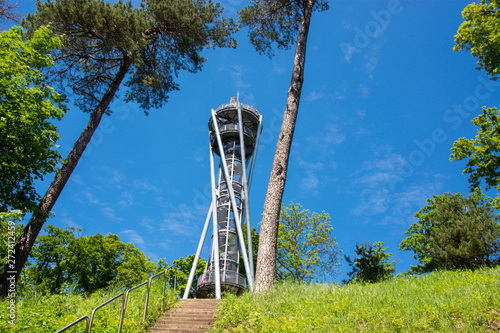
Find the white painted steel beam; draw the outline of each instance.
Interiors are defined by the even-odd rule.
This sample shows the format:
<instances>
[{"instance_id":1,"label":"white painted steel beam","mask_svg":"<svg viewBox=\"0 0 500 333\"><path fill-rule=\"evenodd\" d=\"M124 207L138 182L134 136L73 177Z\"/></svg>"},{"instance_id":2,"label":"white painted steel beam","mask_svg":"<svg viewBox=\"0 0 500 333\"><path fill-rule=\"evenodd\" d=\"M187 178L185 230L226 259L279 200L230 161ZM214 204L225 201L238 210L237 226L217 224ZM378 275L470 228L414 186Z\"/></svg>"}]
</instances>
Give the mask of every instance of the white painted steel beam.
<instances>
[{"instance_id":1,"label":"white painted steel beam","mask_svg":"<svg viewBox=\"0 0 500 333\"><path fill-rule=\"evenodd\" d=\"M249 195L247 182L246 163L245 144L243 131L244 129L244 125L242 115L242 107L240 102L238 100L238 107L237 105L238 115L238 124L240 144L242 167L243 198L245 204L242 210L242 216L244 209L246 218L247 228L247 241L249 261L250 270L250 274L246 273L254 278L253 256L251 230L250 212L249 205ZM244 243L241 245L244 247Z\"/></svg>"},{"instance_id":2,"label":"white painted steel beam","mask_svg":"<svg viewBox=\"0 0 500 333\"><path fill-rule=\"evenodd\" d=\"M215 293L216 299L221 299L221 291L220 268L220 258L218 249L219 249L218 225L216 200L215 173L213 151L212 146L209 139L210 151L210 157L211 177L212 197L213 217L213 247L214 251L213 255L215 266ZM207 263L207 265L211 263Z\"/></svg>"},{"instance_id":3,"label":"white painted steel beam","mask_svg":"<svg viewBox=\"0 0 500 333\"><path fill-rule=\"evenodd\" d=\"M212 210L214 210L214 205L212 204L209 209L205 223L199 243L193 264L190 273L186 287L183 297L183 299L187 299L189 295L189 294L196 271L196 270L207 233L208 227L210 222L210 218L212 214Z\"/></svg>"}]
</instances>

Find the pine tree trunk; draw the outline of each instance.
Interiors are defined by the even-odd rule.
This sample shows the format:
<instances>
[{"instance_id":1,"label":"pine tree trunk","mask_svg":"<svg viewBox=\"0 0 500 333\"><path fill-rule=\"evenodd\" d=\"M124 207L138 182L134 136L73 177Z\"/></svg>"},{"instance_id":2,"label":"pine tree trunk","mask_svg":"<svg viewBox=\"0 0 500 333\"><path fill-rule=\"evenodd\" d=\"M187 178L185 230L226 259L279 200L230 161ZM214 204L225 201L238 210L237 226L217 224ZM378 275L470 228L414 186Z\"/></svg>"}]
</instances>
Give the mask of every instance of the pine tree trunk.
<instances>
[{"instance_id":1,"label":"pine tree trunk","mask_svg":"<svg viewBox=\"0 0 500 333\"><path fill-rule=\"evenodd\" d=\"M15 286L22 270L39 233L43 226L48 216L86 148L98 126L105 112L113 98L131 65L131 59L127 56L123 61L113 81L97 106L92 113L89 122L74 145L67 157L63 165L56 175L54 179L41 201L39 205L41 212L35 212L16 243L13 263L9 262L4 266L2 274L0 278L0 299L7 297L12 290L10 286Z\"/></svg>"},{"instance_id":2,"label":"pine tree trunk","mask_svg":"<svg viewBox=\"0 0 500 333\"><path fill-rule=\"evenodd\" d=\"M299 105L303 80L304 69L307 39L314 0L308 0L305 5L302 22L298 34L291 83L289 88L286 109L284 113L282 125L278 140L266 196L260 231L256 276L254 293L259 293L267 290L275 284L276 276L276 251L280 209L286 181L288 163Z\"/></svg>"}]
</instances>

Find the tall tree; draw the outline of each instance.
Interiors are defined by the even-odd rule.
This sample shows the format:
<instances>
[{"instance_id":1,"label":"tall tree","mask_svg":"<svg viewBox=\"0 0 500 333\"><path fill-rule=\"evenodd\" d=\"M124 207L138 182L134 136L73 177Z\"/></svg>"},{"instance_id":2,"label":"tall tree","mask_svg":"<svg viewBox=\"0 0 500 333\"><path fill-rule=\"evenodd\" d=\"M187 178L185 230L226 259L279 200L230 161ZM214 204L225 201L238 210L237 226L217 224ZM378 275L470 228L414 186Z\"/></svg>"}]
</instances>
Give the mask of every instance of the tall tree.
<instances>
[{"instance_id":1,"label":"tall tree","mask_svg":"<svg viewBox=\"0 0 500 333\"><path fill-rule=\"evenodd\" d=\"M391 277L395 271L395 266L394 268L395 261L387 262L393 254L386 252L387 248L383 248L384 242L376 242L371 245L355 243L355 256L352 260L349 256L345 256L345 259L352 268L352 271L347 274L350 278L347 282L376 283L387 279Z\"/></svg>"},{"instance_id":2,"label":"tall tree","mask_svg":"<svg viewBox=\"0 0 500 333\"><path fill-rule=\"evenodd\" d=\"M52 36L52 31L46 27L42 27L36 31L31 39L23 41L24 31L19 27L14 27L9 30L0 33L0 97L0 213L12 209L28 212L37 210L40 197L35 188L34 182L57 170L58 163L62 161L61 157L56 149L55 144L59 137L54 121L61 119L66 111L63 96L55 92L53 88L46 84L41 70L53 65L53 59L46 53L51 49L61 47L62 43L60 37Z\"/></svg>"},{"instance_id":3,"label":"tall tree","mask_svg":"<svg viewBox=\"0 0 500 333\"><path fill-rule=\"evenodd\" d=\"M63 229L50 225L44 227L45 234L38 237L30 255L30 262L23 272L20 287L26 290L32 288L38 292L45 293L58 293L70 290L82 294L89 294L99 289L113 286L129 288L146 280L155 271L155 264L131 243L123 243L116 234L82 236L74 235L80 233L82 229L70 228Z\"/></svg>"},{"instance_id":4,"label":"tall tree","mask_svg":"<svg viewBox=\"0 0 500 333\"><path fill-rule=\"evenodd\" d=\"M272 47L275 42L278 48L286 49L292 46L296 35L296 45L291 82L288 92L288 97L276 149L266 196L260 231L259 248L255 281L255 294L267 290L276 282L276 253L279 217L286 179L289 156L298 112L304 75L304 70L307 40L312 12L316 10L322 11L328 9L328 1L320 0L256 0L239 12L240 20L244 26L249 27L249 36L251 42L259 53L264 53L272 57L273 53Z\"/></svg>"},{"instance_id":5,"label":"tall tree","mask_svg":"<svg viewBox=\"0 0 500 333\"><path fill-rule=\"evenodd\" d=\"M16 245L14 276L17 280L39 232L105 113L111 114L110 104L125 78L128 89L125 94L126 100L136 102L146 111L153 107L158 108L167 101L169 92L180 89L174 80L180 70L195 72L201 69L204 59L199 53L206 47L236 47L236 41L230 36L238 29L231 19L221 18L223 8L209 0L142 0L140 8L133 8L132 2L125 3L120 0L109 4L101 0L58 0L42 2L37 0L37 11L32 15L28 15L23 23L31 31L49 22L57 35L64 35L64 44L60 52L55 53L56 67L50 76L72 90L74 99L79 107L90 114L90 119L40 203L40 212L34 213ZM5 266L0 281L0 297L6 297L8 284L7 278L11 276Z\"/></svg>"},{"instance_id":6,"label":"tall tree","mask_svg":"<svg viewBox=\"0 0 500 333\"><path fill-rule=\"evenodd\" d=\"M472 122L477 128L477 134L475 139L460 138L454 142L452 149L451 160L459 160L468 159L463 173L469 173L469 181L471 189L480 187L482 181L484 181L487 190L493 187L500 191L500 112L495 108L483 108L483 113L472 120ZM500 200L497 197L496 201Z\"/></svg>"},{"instance_id":7,"label":"tall tree","mask_svg":"<svg viewBox=\"0 0 500 333\"><path fill-rule=\"evenodd\" d=\"M467 6L462 13L464 20L460 26L455 37L454 51L470 51L473 56L477 58L477 69L484 69L490 76L490 80L498 80L500 72L500 0L483 0L479 3L473 3ZM500 174L500 160L498 156L500 151L500 128L499 113L496 108L483 107L483 113L471 121L479 128L475 139L460 138L453 144L451 160L459 160L468 159L464 172L469 174L469 181L472 189L479 186L482 180L486 185L486 189L493 187L500 190L500 182L498 178ZM498 206L500 198L496 198Z\"/></svg>"},{"instance_id":8,"label":"tall tree","mask_svg":"<svg viewBox=\"0 0 500 333\"><path fill-rule=\"evenodd\" d=\"M278 236L277 255L277 275L280 280L292 280L298 282L308 282L337 273L335 271L339 265L340 254L341 250L338 248L338 244L332 235L333 229L330 216L324 212L320 214L313 212L312 215L308 209L301 209L302 205L291 202L289 207L282 206L280 217Z\"/></svg>"},{"instance_id":9,"label":"tall tree","mask_svg":"<svg viewBox=\"0 0 500 333\"><path fill-rule=\"evenodd\" d=\"M483 0L479 3L473 3L469 5L463 10L462 14L464 21L460 26L455 37L455 42L454 51L464 50L470 51L473 56L478 58L478 65L477 69L484 69L495 81L500 73L500 1L496 0Z\"/></svg>"},{"instance_id":10,"label":"tall tree","mask_svg":"<svg viewBox=\"0 0 500 333\"><path fill-rule=\"evenodd\" d=\"M467 197L463 197L460 193L455 194L447 193L443 195L434 195L433 199L427 199L427 205L415 214L419 221L412 224L406 232L408 236L402 240L400 247L401 251L413 250L415 259L421 263L412 267L412 271L417 273L428 272L438 269L458 269L463 268L472 269L485 266L490 267L500 264L500 231L499 216L493 207L492 200L477 189Z\"/></svg>"}]
</instances>

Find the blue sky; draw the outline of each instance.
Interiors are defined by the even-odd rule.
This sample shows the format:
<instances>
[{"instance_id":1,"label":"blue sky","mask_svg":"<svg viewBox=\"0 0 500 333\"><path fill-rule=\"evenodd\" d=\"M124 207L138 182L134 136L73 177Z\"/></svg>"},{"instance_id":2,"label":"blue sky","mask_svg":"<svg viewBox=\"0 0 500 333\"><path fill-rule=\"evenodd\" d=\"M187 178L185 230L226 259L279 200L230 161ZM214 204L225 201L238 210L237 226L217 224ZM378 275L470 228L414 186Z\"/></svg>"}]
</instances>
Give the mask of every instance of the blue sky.
<instances>
[{"instance_id":1,"label":"blue sky","mask_svg":"<svg viewBox=\"0 0 500 333\"><path fill-rule=\"evenodd\" d=\"M462 174L465 162L449 162L450 149L456 138L475 136L475 128L469 121L481 112L482 105L495 107L500 83L489 81L485 73L476 70L475 59L467 52L453 52L454 36L462 20L461 12L470 0L410 1L330 1L330 11L313 14L308 43L303 91L290 160L283 203L295 202L312 211L330 213L334 229L334 235L345 254L352 255L355 243L383 241L397 261L396 270L401 273L413 264L413 253L397 250L405 232L415 220L414 215L433 194L468 192L467 176ZM257 226L260 221L277 139L290 81L294 50L278 51L273 59L258 55L248 41L245 29L237 34L238 49L206 50L203 55L208 59L202 71L196 74L182 73L178 79L180 91L172 93L168 104L146 116L136 105L116 100L112 107L114 114L105 117L54 208L55 216L47 222L60 227L73 226L83 228L85 235L115 233L125 242L132 242L154 261L164 257L169 261L195 253L210 201L210 175L207 126L211 109L227 102L239 92L240 101L255 106L263 116L264 130L262 134L251 191L250 204L252 225ZM73 106L59 125L61 152L65 156L88 121L88 116ZM221 1L228 15L234 16L246 1ZM18 1L20 12L34 11L33 1ZM341 280L350 269L343 260L337 279ZM47 177L46 182L38 186L43 194L53 177ZM208 240L202 255L207 258Z\"/></svg>"}]
</instances>

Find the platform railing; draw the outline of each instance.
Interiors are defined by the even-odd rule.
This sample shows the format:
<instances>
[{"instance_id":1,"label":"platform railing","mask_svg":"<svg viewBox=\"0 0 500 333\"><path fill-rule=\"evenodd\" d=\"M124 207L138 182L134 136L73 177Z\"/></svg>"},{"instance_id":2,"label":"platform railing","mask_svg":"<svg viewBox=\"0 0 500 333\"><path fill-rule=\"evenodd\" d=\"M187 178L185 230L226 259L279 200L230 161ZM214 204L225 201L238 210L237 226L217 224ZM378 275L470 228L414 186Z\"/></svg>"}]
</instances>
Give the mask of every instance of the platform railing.
<instances>
[{"instance_id":1,"label":"platform railing","mask_svg":"<svg viewBox=\"0 0 500 333\"><path fill-rule=\"evenodd\" d=\"M166 289L167 273L169 269L175 268L174 279L174 291L176 288L176 283L177 269L175 265L172 265L164 270L164 271L152 276L146 281L129 289L124 294L123 292L115 296L99 305L92 310L90 317L86 315L78 319L59 330L55 333L61 333L85 320L86 324L85 332L90 333L92 328L93 320L96 312L100 309L111 303L117 299L122 298L122 306L118 330L118 333L121 333L126 312L128 297L131 292L147 284L147 289L144 306L143 319L143 323L146 321L152 280L160 276L164 275L160 309L163 310Z\"/></svg>"}]
</instances>

